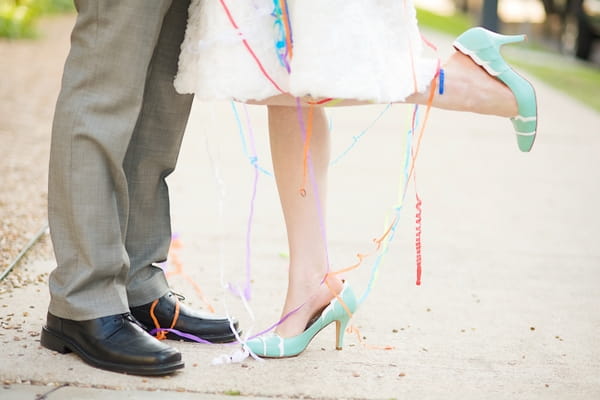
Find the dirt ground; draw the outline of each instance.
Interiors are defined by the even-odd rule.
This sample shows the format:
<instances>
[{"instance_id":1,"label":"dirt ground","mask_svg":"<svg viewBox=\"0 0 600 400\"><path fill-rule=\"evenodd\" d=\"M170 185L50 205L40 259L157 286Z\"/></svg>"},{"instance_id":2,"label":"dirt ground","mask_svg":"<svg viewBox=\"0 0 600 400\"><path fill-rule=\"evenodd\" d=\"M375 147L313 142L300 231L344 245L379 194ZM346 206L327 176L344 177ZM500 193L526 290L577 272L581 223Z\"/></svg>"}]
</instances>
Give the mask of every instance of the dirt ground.
<instances>
[{"instance_id":1,"label":"dirt ground","mask_svg":"<svg viewBox=\"0 0 600 400\"><path fill-rule=\"evenodd\" d=\"M61 15L43 19L38 26L41 37L34 40L14 40L0 39L0 168L2 188L0 192L0 274L4 272L31 240L47 224L47 171L49 155L50 135L54 106L60 86L60 76L68 49L70 31L74 21L74 15ZM28 264L20 262L0 284L0 294L35 280L44 279L44 276L33 276L21 265ZM48 235L44 234L26 254L26 258L52 258L52 252Z\"/></svg>"}]
</instances>

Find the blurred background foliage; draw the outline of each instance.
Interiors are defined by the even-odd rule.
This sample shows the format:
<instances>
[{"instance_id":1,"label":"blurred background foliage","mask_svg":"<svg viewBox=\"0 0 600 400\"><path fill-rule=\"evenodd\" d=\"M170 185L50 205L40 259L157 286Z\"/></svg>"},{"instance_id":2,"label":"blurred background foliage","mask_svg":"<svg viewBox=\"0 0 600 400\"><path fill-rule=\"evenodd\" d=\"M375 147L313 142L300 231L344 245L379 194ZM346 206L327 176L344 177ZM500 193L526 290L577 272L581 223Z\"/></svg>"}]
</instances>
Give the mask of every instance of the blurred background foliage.
<instances>
[{"instance_id":1,"label":"blurred background foliage","mask_svg":"<svg viewBox=\"0 0 600 400\"><path fill-rule=\"evenodd\" d=\"M36 37L38 33L35 28L35 22L41 16L47 14L74 11L73 0L0 0L0 37L15 38L31 38Z\"/></svg>"}]
</instances>

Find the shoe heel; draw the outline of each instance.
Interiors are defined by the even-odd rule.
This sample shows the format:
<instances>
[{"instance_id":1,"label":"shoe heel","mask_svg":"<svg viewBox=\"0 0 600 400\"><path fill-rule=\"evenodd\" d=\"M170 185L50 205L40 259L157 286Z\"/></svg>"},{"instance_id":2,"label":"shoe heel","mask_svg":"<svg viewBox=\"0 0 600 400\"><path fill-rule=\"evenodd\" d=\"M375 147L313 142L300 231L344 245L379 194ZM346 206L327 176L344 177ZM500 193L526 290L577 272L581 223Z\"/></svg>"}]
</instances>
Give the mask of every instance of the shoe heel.
<instances>
[{"instance_id":1,"label":"shoe heel","mask_svg":"<svg viewBox=\"0 0 600 400\"><path fill-rule=\"evenodd\" d=\"M343 347L344 337L347 325L349 321L349 318L346 318L342 320L337 320L335 321L336 325L336 350L342 350Z\"/></svg>"},{"instance_id":2,"label":"shoe heel","mask_svg":"<svg viewBox=\"0 0 600 400\"><path fill-rule=\"evenodd\" d=\"M499 49L503 45L507 44L516 43L522 42L526 40L527 36L523 34L517 35L505 35L490 31L486 31L491 42L495 44Z\"/></svg>"},{"instance_id":3,"label":"shoe heel","mask_svg":"<svg viewBox=\"0 0 600 400\"><path fill-rule=\"evenodd\" d=\"M470 57L475 62L482 67L491 75L496 77L500 75L505 71L510 70L510 68L506 63L500 53L500 47L506 44L520 42L526 40L526 35L505 35L490 31L481 27L475 27L466 31L457 38L453 44L458 51Z\"/></svg>"},{"instance_id":4,"label":"shoe heel","mask_svg":"<svg viewBox=\"0 0 600 400\"><path fill-rule=\"evenodd\" d=\"M72 350L68 347L64 341L55 335L50 331L43 326L40 340L40 344L44 347L57 352L64 354L72 352Z\"/></svg>"},{"instance_id":5,"label":"shoe heel","mask_svg":"<svg viewBox=\"0 0 600 400\"><path fill-rule=\"evenodd\" d=\"M491 47L498 49L505 44L517 43L526 40L527 36L523 34L515 35L506 35L491 31L481 27L474 27L461 34L455 41L472 50L476 51Z\"/></svg>"}]
</instances>

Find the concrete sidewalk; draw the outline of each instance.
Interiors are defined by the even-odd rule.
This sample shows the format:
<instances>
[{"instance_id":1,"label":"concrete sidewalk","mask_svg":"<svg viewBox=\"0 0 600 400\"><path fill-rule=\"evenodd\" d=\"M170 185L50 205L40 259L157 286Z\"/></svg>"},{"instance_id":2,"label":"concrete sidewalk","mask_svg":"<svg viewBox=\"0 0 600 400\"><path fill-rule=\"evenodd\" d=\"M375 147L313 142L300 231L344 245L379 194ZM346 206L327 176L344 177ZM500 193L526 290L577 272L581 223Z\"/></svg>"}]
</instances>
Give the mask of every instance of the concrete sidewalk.
<instances>
[{"instance_id":1,"label":"concrete sidewalk","mask_svg":"<svg viewBox=\"0 0 600 400\"><path fill-rule=\"evenodd\" d=\"M138 399L238 398L409 399L459 398L464 399L591 399L600 397L600 310L600 214L596 208L600 201L600 115L534 79L539 100L540 122L538 139L532 154L519 153L508 119L432 110L416 168L419 194L423 201L423 285L415 286L414 188L410 188L396 236L382 264L372 292L352 319L361 336L347 335L345 350L336 352L332 325L319 334L300 357L282 360L255 361L215 366L210 362L220 355L233 353L238 346L171 343L183 352L187 368L172 377L152 378L122 375L91 368L72 355L59 355L39 347L39 335L49 298L45 282L29 285L0 296L0 309L5 322L0 339L1 399L43 398ZM183 244L178 254L187 274L198 284L218 313L228 312L240 319L243 329L258 332L278 319L286 285L287 267L285 233L273 178L260 174L252 227L252 317L239 300L222 288L224 283L242 284L245 278L245 243L254 172L245 154L229 103L195 104L177 171L170 178L174 230ZM373 251L372 239L380 235L398 197L406 135L412 106L393 106L345 157L331 170L328 224L333 270L355 264L357 254ZM377 118L384 106L331 109L334 158ZM265 108L249 107L259 164L270 170ZM358 294L365 292L375 257L346 276ZM186 303L203 306L190 281L180 274L170 278L173 288L187 296ZM34 273L47 273L53 266L52 260L41 260L26 266ZM449 48L448 38L429 35L441 49ZM376 346L392 346L393 350L378 350Z\"/></svg>"}]
</instances>

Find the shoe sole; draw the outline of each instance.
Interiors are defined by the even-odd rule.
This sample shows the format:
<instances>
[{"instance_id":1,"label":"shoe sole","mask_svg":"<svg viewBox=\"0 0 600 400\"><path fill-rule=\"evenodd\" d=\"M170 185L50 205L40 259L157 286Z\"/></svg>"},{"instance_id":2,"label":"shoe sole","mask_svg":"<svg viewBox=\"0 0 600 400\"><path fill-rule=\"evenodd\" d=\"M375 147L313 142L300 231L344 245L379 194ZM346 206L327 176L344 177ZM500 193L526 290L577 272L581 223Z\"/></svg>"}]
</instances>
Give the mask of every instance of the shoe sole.
<instances>
[{"instance_id":1,"label":"shoe sole","mask_svg":"<svg viewBox=\"0 0 600 400\"><path fill-rule=\"evenodd\" d=\"M62 354L66 354L72 352L76 353L83 361L94 367L110 371L136 375L153 376L168 375L184 367L184 361L179 361L162 364L147 366L120 364L113 363L98 359L85 352L77 343L62 335L56 332L51 331L47 327L43 327L42 330L40 343L44 347Z\"/></svg>"}]
</instances>

